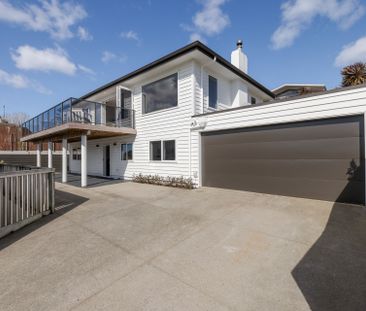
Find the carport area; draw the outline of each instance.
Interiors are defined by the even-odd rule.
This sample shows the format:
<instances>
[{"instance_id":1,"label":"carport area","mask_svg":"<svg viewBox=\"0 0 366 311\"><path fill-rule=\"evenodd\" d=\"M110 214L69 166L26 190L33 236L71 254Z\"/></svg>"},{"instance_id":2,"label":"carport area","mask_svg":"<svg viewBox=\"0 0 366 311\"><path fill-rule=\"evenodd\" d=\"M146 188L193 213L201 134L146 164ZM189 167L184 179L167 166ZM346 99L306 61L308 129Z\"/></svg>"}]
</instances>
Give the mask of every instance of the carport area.
<instances>
[{"instance_id":1,"label":"carport area","mask_svg":"<svg viewBox=\"0 0 366 311\"><path fill-rule=\"evenodd\" d=\"M120 183L124 182L123 180L119 179L108 178L99 176L92 176L88 175L87 178L87 183L88 187L97 187ZM77 187L81 187L81 174L69 173L67 175L67 184L70 185ZM62 174L56 172L55 177L55 181L61 183L62 181Z\"/></svg>"},{"instance_id":2,"label":"carport area","mask_svg":"<svg viewBox=\"0 0 366 311\"><path fill-rule=\"evenodd\" d=\"M126 182L90 188L82 188L57 183L57 212L0 240L0 298L1 310L240 310L366 310L366 210L360 206L250 192L210 188L203 188L192 191Z\"/></svg>"}]
</instances>

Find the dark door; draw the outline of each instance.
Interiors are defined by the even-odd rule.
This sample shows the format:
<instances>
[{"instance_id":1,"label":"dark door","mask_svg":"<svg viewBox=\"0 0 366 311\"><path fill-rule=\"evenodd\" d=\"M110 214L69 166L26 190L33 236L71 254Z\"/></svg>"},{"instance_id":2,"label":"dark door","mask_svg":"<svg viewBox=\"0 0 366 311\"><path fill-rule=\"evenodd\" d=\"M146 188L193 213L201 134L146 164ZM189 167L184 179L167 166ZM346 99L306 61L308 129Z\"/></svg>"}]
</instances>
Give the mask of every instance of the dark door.
<instances>
[{"instance_id":1,"label":"dark door","mask_svg":"<svg viewBox=\"0 0 366 311\"><path fill-rule=\"evenodd\" d=\"M261 127L202 133L202 158L203 186L209 186L284 195L363 204L365 192L364 155L364 143L363 116L348 117Z\"/></svg>"},{"instance_id":2,"label":"dark door","mask_svg":"<svg viewBox=\"0 0 366 311\"><path fill-rule=\"evenodd\" d=\"M104 169L105 167L104 175L106 176L110 176L110 146L108 145L104 147Z\"/></svg>"}]
</instances>

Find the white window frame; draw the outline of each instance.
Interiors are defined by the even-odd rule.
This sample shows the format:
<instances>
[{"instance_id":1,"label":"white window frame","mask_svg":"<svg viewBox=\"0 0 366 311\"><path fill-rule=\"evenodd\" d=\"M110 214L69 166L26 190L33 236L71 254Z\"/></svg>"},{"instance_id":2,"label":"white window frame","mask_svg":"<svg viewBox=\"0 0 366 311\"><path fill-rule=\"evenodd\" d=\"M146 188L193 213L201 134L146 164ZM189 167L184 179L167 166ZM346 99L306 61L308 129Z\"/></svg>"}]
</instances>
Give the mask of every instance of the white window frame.
<instances>
[{"instance_id":1,"label":"white window frame","mask_svg":"<svg viewBox=\"0 0 366 311\"><path fill-rule=\"evenodd\" d=\"M72 151L72 160L75 161L80 161L81 159L81 149L79 148L73 148Z\"/></svg>"},{"instance_id":2,"label":"white window frame","mask_svg":"<svg viewBox=\"0 0 366 311\"><path fill-rule=\"evenodd\" d=\"M141 112L142 116L148 115L152 114L166 111L171 109L175 109L179 107L179 92L180 82L179 80L180 76L179 71L175 71L167 75L164 75L158 78L148 82L141 85ZM169 107L152 111L148 112L145 111L145 102L144 98L143 87L153 83L164 79L174 75L178 76L177 77L177 104L174 106Z\"/></svg>"},{"instance_id":3,"label":"white window frame","mask_svg":"<svg viewBox=\"0 0 366 311\"><path fill-rule=\"evenodd\" d=\"M219 99L219 79L213 75L209 74L208 73L207 80L207 106L209 110L216 110L218 109ZM216 103L215 107L211 107L210 104L210 77L216 80Z\"/></svg>"},{"instance_id":4,"label":"white window frame","mask_svg":"<svg viewBox=\"0 0 366 311\"><path fill-rule=\"evenodd\" d=\"M149 141L149 156L150 162L158 162L156 163L164 162L168 162L172 163L173 162L177 162L177 151L176 153L177 147L177 140L175 139L168 139L160 140L156 139L158 140L153 140ZM167 141L174 141L174 142L175 159L173 160L165 160L164 157L164 142L166 142ZM160 141L161 147L161 160L153 160L152 157L152 150L151 143L153 142L157 142Z\"/></svg>"},{"instance_id":5,"label":"white window frame","mask_svg":"<svg viewBox=\"0 0 366 311\"><path fill-rule=\"evenodd\" d=\"M126 162L133 161L134 157L134 144L132 143L121 143L120 146L120 157L121 161ZM126 155L126 160L123 159L123 155L124 151L123 153L122 148L123 145L131 145L132 149L131 147L132 153L132 159L128 159L128 156L127 156ZM127 154L128 155L128 152Z\"/></svg>"}]
</instances>

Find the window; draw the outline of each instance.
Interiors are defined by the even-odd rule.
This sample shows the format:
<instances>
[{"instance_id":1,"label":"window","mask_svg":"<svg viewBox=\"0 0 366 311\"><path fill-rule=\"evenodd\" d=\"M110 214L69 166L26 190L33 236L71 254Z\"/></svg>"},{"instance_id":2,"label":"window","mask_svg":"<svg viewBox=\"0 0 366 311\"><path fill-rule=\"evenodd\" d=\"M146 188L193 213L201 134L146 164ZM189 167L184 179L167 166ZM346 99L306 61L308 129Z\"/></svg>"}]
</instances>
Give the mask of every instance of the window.
<instances>
[{"instance_id":1,"label":"window","mask_svg":"<svg viewBox=\"0 0 366 311\"><path fill-rule=\"evenodd\" d=\"M131 143L127 143L129 144L121 144L121 160L124 161L132 160L133 158L133 144Z\"/></svg>"},{"instance_id":2,"label":"window","mask_svg":"<svg viewBox=\"0 0 366 311\"><path fill-rule=\"evenodd\" d=\"M169 140L167 141L163 141L163 147L164 155L163 159L166 160L175 160L175 141L173 140Z\"/></svg>"},{"instance_id":3,"label":"window","mask_svg":"<svg viewBox=\"0 0 366 311\"><path fill-rule=\"evenodd\" d=\"M251 97L251 103L252 105L256 104L256 98L255 97Z\"/></svg>"},{"instance_id":4,"label":"window","mask_svg":"<svg viewBox=\"0 0 366 311\"><path fill-rule=\"evenodd\" d=\"M120 96L120 102L121 108L120 119L125 119L129 118L129 110L131 107L131 91L125 89L121 89Z\"/></svg>"},{"instance_id":5,"label":"window","mask_svg":"<svg viewBox=\"0 0 366 311\"><path fill-rule=\"evenodd\" d=\"M168 140L164 141L154 141L150 142L150 159L153 161L162 161L160 160L169 161L173 161L176 159L175 150L175 140Z\"/></svg>"},{"instance_id":6,"label":"window","mask_svg":"<svg viewBox=\"0 0 366 311\"><path fill-rule=\"evenodd\" d=\"M178 102L177 80L177 73L162 79L149 84L142 87L143 113L147 113L177 106Z\"/></svg>"},{"instance_id":7,"label":"window","mask_svg":"<svg viewBox=\"0 0 366 311\"><path fill-rule=\"evenodd\" d=\"M73 149L72 152L72 156L73 160L81 160L81 149L79 148L75 149Z\"/></svg>"},{"instance_id":8,"label":"window","mask_svg":"<svg viewBox=\"0 0 366 311\"><path fill-rule=\"evenodd\" d=\"M217 97L218 92L217 91L217 79L211 76L209 76L209 107L212 108L216 109L217 107Z\"/></svg>"},{"instance_id":9,"label":"window","mask_svg":"<svg viewBox=\"0 0 366 311\"><path fill-rule=\"evenodd\" d=\"M150 142L150 159L153 161L161 161L161 141L154 141Z\"/></svg>"}]
</instances>

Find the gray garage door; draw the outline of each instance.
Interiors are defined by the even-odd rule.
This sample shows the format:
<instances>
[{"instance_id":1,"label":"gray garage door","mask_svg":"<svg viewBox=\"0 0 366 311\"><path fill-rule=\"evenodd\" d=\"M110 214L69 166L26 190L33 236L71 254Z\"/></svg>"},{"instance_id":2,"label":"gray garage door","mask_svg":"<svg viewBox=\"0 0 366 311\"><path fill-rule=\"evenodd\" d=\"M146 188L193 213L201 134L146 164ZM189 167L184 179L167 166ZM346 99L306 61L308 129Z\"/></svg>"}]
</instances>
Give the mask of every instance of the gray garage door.
<instances>
[{"instance_id":1,"label":"gray garage door","mask_svg":"<svg viewBox=\"0 0 366 311\"><path fill-rule=\"evenodd\" d=\"M364 143L363 116L357 116L349 117L252 128L202 133L203 185L208 186L275 194L363 204L364 200Z\"/></svg>"}]
</instances>

